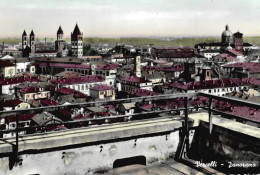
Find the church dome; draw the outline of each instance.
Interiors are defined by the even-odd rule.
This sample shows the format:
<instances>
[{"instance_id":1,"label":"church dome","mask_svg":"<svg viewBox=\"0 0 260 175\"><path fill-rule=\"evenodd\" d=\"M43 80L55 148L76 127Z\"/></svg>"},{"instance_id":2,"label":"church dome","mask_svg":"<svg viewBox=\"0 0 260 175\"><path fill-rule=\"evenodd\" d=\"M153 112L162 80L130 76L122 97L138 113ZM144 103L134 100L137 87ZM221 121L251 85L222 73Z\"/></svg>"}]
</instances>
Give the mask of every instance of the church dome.
<instances>
[{"instance_id":1,"label":"church dome","mask_svg":"<svg viewBox=\"0 0 260 175\"><path fill-rule=\"evenodd\" d=\"M224 36L225 37L232 37L233 35L231 31L230 32L229 27L230 26L226 25L226 29L224 32L223 30L222 37Z\"/></svg>"},{"instance_id":2,"label":"church dome","mask_svg":"<svg viewBox=\"0 0 260 175\"><path fill-rule=\"evenodd\" d=\"M226 27L225 31L223 31L222 35L221 39L222 37L222 44L232 44L233 42L233 35L231 31L230 32L229 27L227 24Z\"/></svg>"}]
</instances>

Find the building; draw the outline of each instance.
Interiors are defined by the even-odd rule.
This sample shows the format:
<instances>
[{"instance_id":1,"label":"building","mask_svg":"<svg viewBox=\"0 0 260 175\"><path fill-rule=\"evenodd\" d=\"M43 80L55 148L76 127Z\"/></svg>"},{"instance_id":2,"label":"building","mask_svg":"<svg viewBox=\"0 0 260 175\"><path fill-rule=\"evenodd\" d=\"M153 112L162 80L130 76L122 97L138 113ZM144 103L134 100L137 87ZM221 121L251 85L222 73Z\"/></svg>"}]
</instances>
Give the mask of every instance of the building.
<instances>
[{"instance_id":1,"label":"building","mask_svg":"<svg viewBox=\"0 0 260 175\"><path fill-rule=\"evenodd\" d=\"M74 56L78 58L83 58L83 34L80 30L77 24L76 25L73 32L71 34L71 46L72 56Z\"/></svg>"},{"instance_id":2,"label":"building","mask_svg":"<svg viewBox=\"0 0 260 175\"><path fill-rule=\"evenodd\" d=\"M15 92L16 97L25 101L31 100L35 100L48 98L51 97L51 91L54 91L56 86L48 82L39 82L37 83L26 83L14 86Z\"/></svg>"},{"instance_id":3,"label":"building","mask_svg":"<svg viewBox=\"0 0 260 175\"><path fill-rule=\"evenodd\" d=\"M122 91L129 93L134 90L139 89L146 89L152 91L153 91L153 87L152 82L143 78L138 77L134 76L129 76L131 77L127 77L122 80Z\"/></svg>"},{"instance_id":4,"label":"building","mask_svg":"<svg viewBox=\"0 0 260 175\"><path fill-rule=\"evenodd\" d=\"M31 60L27 58L19 58L21 59L16 59L15 62L16 70L16 74L25 72L30 73L35 73L36 70L34 65L31 64Z\"/></svg>"},{"instance_id":5,"label":"building","mask_svg":"<svg viewBox=\"0 0 260 175\"><path fill-rule=\"evenodd\" d=\"M0 105L4 111L15 110L30 108L30 104L27 103L17 99L5 100L5 99L1 101L0 100Z\"/></svg>"},{"instance_id":6,"label":"building","mask_svg":"<svg viewBox=\"0 0 260 175\"><path fill-rule=\"evenodd\" d=\"M0 61L0 77L4 78L8 78L13 77L16 73L15 69L15 65L12 63L8 61Z\"/></svg>"},{"instance_id":7,"label":"building","mask_svg":"<svg viewBox=\"0 0 260 175\"><path fill-rule=\"evenodd\" d=\"M92 75L88 76L74 77L69 78L55 79L51 80L52 83L56 84L58 88L65 87L75 90L79 91L89 96L90 94L90 88L91 88L96 85L101 85L101 84L105 85L106 84L103 76L99 75Z\"/></svg>"},{"instance_id":8,"label":"building","mask_svg":"<svg viewBox=\"0 0 260 175\"><path fill-rule=\"evenodd\" d=\"M106 84L109 86L114 86L115 84L115 80L117 72L117 70L120 66L118 64L112 63L105 63L103 64L101 63L91 64L92 72L93 72L92 75L101 75L105 77Z\"/></svg>"},{"instance_id":9,"label":"building","mask_svg":"<svg viewBox=\"0 0 260 175\"><path fill-rule=\"evenodd\" d=\"M115 98L115 92L114 88L106 85L97 85L91 88L90 89L90 96L95 99L100 100L114 100Z\"/></svg>"},{"instance_id":10,"label":"building","mask_svg":"<svg viewBox=\"0 0 260 175\"><path fill-rule=\"evenodd\" d=\"M254 85L254 80L245 78L246 79L233 78L229 78L227 79L214 80L202 81L198 81L186 83L180 82L175 82L169 85L167 85L167 88L172 88L178 91L178 92L189 93L201 92L205 93L209 93L214 95L223 96L227 93L233 92L237 92L241 90L245 90L249 89L249 87Z\"/></svg>"},{"instance_id":11,"label":"building","mask_svg":"<svg viewBox=\"0 0 260 175\"><path fill-rule=\"evenodd\" d=\"M33 31L33 29L30 34L30 48L31 52L30 56L34 57L34 56L36 49L35 35Z\"/></svg>"},{"instance_id":12,"label":"building","mask_svg":"<svg viewBox=\"0 0 260 175\"><path fill-rule=\"evenodd\" d=\"M207 43L199 43L194 46L196 52L201 53L201 51L208 50L221 50L222 52L228 50L235 50L241 52L243 51L255 49L255 48L256 47L251 44L243 42L243 34L239 32L237 32L233 34L232 33L229 29L229 27L230 26L226 25L225 29L222 33L221 38L221 42Z\"/></svg>"},{"instance_id":13,"label":"building","mask_svg":"<svg viewBox=\"0 0 260 175\"><path fill-rule=\"evenodd\" d=\"M57 32L57 38L55 42L55 49L58 53L59 54L63 55L62 54L64 48L64 45L65 41L63 39L63 34L64 34L62 29L60 25L59 28Z\"/></svg>"},{"instance_id":14,"label":"building","mask_svg":"<svg viewBox=\"0 0 260 175\"><path fill-rule=\"evenodd\" d=\"M229 76L233 77L246 78L260 78L260 63L245 62L243 63L239 63L229 64L222 66L223 70L229 74Z\"/></svg>"},{"instance_id":15,"label":"building","mask_svg":"<svg viewBox=\"0 0 260 175\"><path fill-rule=\"evenodd\" d=\"M225 45L229 45L233 44L233 35L231 31L230 32L229 27L230 26L226 25L225 29L222 34L221 39L221 43Z\"/></svg>"},{"instance_id":16,"label":"building","mask_svg":"<svg viewBox=\"0 0 260 175\"><path fill-rule=\"evenodd\" d=\"M0 123L1 125L5 125L5 129L15 130L16 128L16 117L18 117L19 125L20 128L29 127L31 123L31 119L36 115L34 114L19 114L18 116L14 115L10 115L3 118L0 118ZM10 132L8 133L3 133L3 138L14 137L16 136L16 133L14 132ZM19 136L27 134L27 131L19 131Z\"/></svg>"},{"instance_id":17,"label":"building","mask_svg":"<svg viewBox=\"0 0 260 175\"><path fill-rule=\"evenodd\" d=\"M12 77L14 78L4 78L0 79L0 94L4 94L13 95L15 93L14 86L19 85L22 83L27 82L38 82L39 80L39 78L37 77L14 77L16 78Z\"/></svg>"}]
</instances>

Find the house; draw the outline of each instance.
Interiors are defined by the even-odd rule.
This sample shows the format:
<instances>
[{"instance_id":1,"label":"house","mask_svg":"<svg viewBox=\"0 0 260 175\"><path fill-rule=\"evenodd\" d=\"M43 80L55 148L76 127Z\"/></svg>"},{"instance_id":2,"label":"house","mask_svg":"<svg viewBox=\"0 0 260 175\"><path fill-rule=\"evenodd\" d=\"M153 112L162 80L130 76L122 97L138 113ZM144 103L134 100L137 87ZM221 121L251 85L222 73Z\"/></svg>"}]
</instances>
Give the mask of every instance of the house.
<instances>
[{"instance_id":1,"label":"house","mask_svg":"<svg viewBox=\"0 0 260 175\"><path fill-rule=\"evenodd\" d=\"M249 89L250 86L254 85L254 79L244 78L245 79L233 78L230 78L226 79L214 80L202 81L198 81L186 83L180 82L175 82L167 86L167 88L172 88L178 91L178 92L189 93L201 92L208 93L220 96L224 96L227 92L228 93L235 91L245 90Z\"/></svg>"},{"instance_id":2,"label":"house","mask_svg":"<svg viewBox=\"0 0 260 175\"><path fill-rule=\"evenodd\" d=\"M206 60L211 60L211 58L215 56L220 54L220 50L204 50L200 52L200 55L204 56L204 57L208 59Z\"/></svg>"},{"instance_id":3,"label":"house","mask_svg":"<svg viewBox=\"0 0 260 175\"><path fill-rule=\"evenodd\" d=\"M99 75L91 75L89 76L74 77L68 78L60 78L51 80L52 83L56 84L58 88L64 87L79 91L89 96L90 94L90 88L96 85L105 84L106 84L104 79L103 76Z\"/></svg>"},{"instance_id":4,"label":"house","mask_svg":"<svg viewBox=\"0 0 260 175\"><path fill-rule=\"evenodd\" d=\"M238 60L243 61L244 56L243 55L240 51L233 50L229 50L227 51L228 53L229 54L234 57Z\"/></svg>"},{"instance_id":5,"label":"house","mask_svg":"<svg viewBox=\"0 0 260 175\"><path fill-rule=\"evenodd\" d=\"M62 125L63 121L60 119L56 117L50 113L46 112L44 112L40 114L36 114L32 119L31 125L34 126L38 126L40 127L35 130L36 132L39 131L45 131L46 133L47 129L47 125L55 126L56 125Z\"/></svg>"},{"instance_id":6,"label":"house","mask_svg":"<svg viewBox=\"0 0 260 175\"><path fill-rule=\"evenodd\" d=\"M20 58L15 60L16 70L16 74L24 72L31 73L35 73L36 71L35 67L32 63L32 61L27 58Z\"/></svg>"},{"instance_id":7,"label":"house","mask_svg":"<svg viewBox=\"0 0 260 175\"><path fill-rule=\"evenodd\" d=\"M55 91L55 92L54 96L58 103L60 104L64 104L67 103L65 104L77 103L89 101L92 101L90 97L86 95L81 92L71 89L64 87L63 87L59 89Z\"/></svg>"},{"instance_id":8,"label":"house","mask_svg":"<svg viewBox=\"0 0 260 175\"><path fill-rule=\"evenodd\" d=\"M9 129L12 130L16 129L16 116L14 115L8 115L10 116L5 116L7 117L0 118L0 125L5 125L5 129ZM32 118L36 115L34 114L19 114L18 116L17 114L19 125L20 128L29 127L31 123ZM5 138L11 137L15 137L16 135L16 133L14 132L10 132L8 133L3 133L2 137ZM19 131L19 135L24 135L28 133L29 132L25 130L23 131Z\"/></svg>"},{"instance_id":9,"label":"house","mask_svg":"<svg viewBox=\"0 0 260 175\"><path fill-rule=\"evenodd\" d=\"M54 91L56 86L54 84L47 82L39 82L37 83L26 83L18 85L15 86L15 94L17 98L22 99L25 101L29 101L27 100L32 99L36 100L39 99L43 99L51 97L52 93L50 92Z\"/></svg>"},{"instance_id":10,"label":"house","mask_svg":"<svg viewBox=\"0 0 260 175\"><path fill-rule=\"evenodd\" d=\"M244 78L260 78L260 63L246 62L242 62L244 63L239 63L229 64L222 66L223 70L227 72L230 76Z\"/></svg>"},{"instance_id":11,"label":"house","mask_svg":"<svg viewBox=\"0 0 260 175\"><path fill-rule=\"evenodd\" d=\"M84 75L89 75L90 73L90 66L85 64L76 64L58 63L36 63L34 64L37 69L38 74L39 73L46 74L57 74L65 71L69 71L78 72Z\"/></svg>"},{"instance_id":12,"label":"house","mask_svg":"<svg viewBox=\"0 0 260 175\"><path fill-rule=\"evenodd\" d=\"M122 91L129 93L130 92L136 89L146 89L151 91L153 90L153 86L151 81L147 80L146 79L135 76L129 76L131 77L127 77L122 80Z\"/></svg>"},{"instance_id":13,"label":"house","mask_svg":"<svg viewBox=\"0 0 260 175\"><path fill-rule=\"evenodd\" d=\"M82 76L82 74L78 72L70 71L63 71L65 72L61 72L55 75L54 76L54 77L59 78L65 78L78 77Z\"/></svg>"},{"instance_id":14,"label":"house","mask_svg":"<svg viewBox=\"0 0 260 175\"><path fill-rule=\"evenodd\" d=\"M31 107L31 105L29 103L25 102L22 101L17 99L11 100L7 100L3 99L5 100L0 101L0 105L4 111L15 110L23 109L27 109Z\"/></svg>"},{"instance_id":15,"label":"house","mask_svg":"<svg viewBox=\"0 0 260 175\"><path fill-rule=\"evenodd\" d=\"M89 62L98 61L102 61L102 56L98 55L96 56L83 56L84 63L85 62Z\"/></svg>"},{"instance_id":16,"label":"house","mask_svg":"<svg viewBox=\"0 0 260 175\"><path fill-rule=\"evenodd\" d=\"M8 61L2 61L1 59L0 64L0 77L4 78L8 78L13 77L16 73L15 69L15 65L12 63Z\"/></svg>"},{"instance_id":17,"label":"house","mask_svg":"<svg viewBox=\"0 0 260 175\"><path fill-rule=\"evenodd\" d=\"M131 97L135 97L150 96L155 96L160 94L158 93L144 89L136 89L134 90L129 93Z\"/></svg>"},{"instance_id":18,"label":"house","mask_svg":"<svg viewBox=\"0 0 260 175\"><path fill-rule=\"evenodd\" d=\"M105 85L97 85L91 88L90 89L90 96L95 99L100 100L114 100L115 98L115 91L113 87Z\"/></svg>"},{"instance_id":19,"label":"house","mask_svg":"<svg viewBox=\"0 0 260 175\"><path fill-rule=\"evenodd\" d=\"M153 87L160 85L162 85L166 82L166 78L164 74L157 71L155 71L152 73L148 71L142 71L142 76L143 78L152 82Z\"/></svg>"},{"instance_id":20,"label":"house","mask_svg":"<svg viewBox=\"0 0 260 175\"><path fill-rule=\"evenodd\" d=\"M92 64L91 67L92 71L92 75L103 75L105 78L106 85L110 86L114 86L115 84L115 77L116 79L117 70L119 67L119 65L114 63L95 63L97 64Z\"/></svg>"},{"instance_id":21,"label":"house","mask_svg":"<svg viewBox=\"0 0 260 175\"><path fill-rule=\"evenodd\" d=\"M134 114L135 110L136 107L135 102L130 102L132 103L122 103L118 104L117 108L117 112L121 115L125 115Z\"/></svg>"},{"instance_id":22,"label":"house","mask_svg":"<svg viewBox=\"0 0 260 175\"><path fill-rule=\"evenodd\" d=\"M222 54L217 55L213 57L212 58L211 60L215 62L221 63L224 64L222 63L227 63L236 61L236 58L226 53L222 53Z\"/></svg>"},{"instance_id":23,"label":"house","mask_svg":"<svg viewBox=\"0 0 260 175\"><path fill-rule=\"evenodd\" d=\"M39 82L39 78L37 77L15 77L11 78L0 78L0 94L7 94L11 95L15 93L15 91L14 86L16 86L22 83L27 82Z\"/></svg>"}]
</instances>

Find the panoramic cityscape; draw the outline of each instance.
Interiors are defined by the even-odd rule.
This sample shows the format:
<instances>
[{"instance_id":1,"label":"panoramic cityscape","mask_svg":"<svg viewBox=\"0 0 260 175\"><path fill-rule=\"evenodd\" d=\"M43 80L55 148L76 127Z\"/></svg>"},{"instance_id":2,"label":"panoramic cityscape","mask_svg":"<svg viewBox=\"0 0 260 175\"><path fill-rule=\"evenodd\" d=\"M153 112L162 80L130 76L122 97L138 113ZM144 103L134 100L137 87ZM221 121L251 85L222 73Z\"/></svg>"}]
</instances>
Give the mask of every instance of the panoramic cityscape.
<instances>
[{"instance_id":1,"label":"panoramic cityscape","mask_svg":"<svg viewBox=\"0 0 260 175\"><path fill-rule=\"evenodd\" d=\"M4 26L0 38L0 174L12 175L35 174L45 175L54 174L74 175L87 174L127 175L134 174L157 175L180 174L259 174L260 146L260 34L256 25L250 26L259 19L255 9L260 4L253 0L252 4L242 1L231 10L226 12L227 6L220 10L220 2L197 0L204 3L201 7L214 7L219 11L199 11L199 6L192 1L184 3L180 1L167 7L168 0L154 2L140 1L140 5L146 5L132 10L128 9L135 6L136 1L124 3L115 0L102 2L84 2L76 1L74 5L71 1L39 2L30 4L30 0L23 4L16 0L14 4L0 2L5 12L9 9L15 9L17 14L24 13L25 23L17 21L22 17L7 16L17 23L17 27ZM241 10L243 5L251 8L251 18L246 27L233 18L233 14ZM81 14L93 15L86 25ZM38 23L30 16L36 11L40 12L36 15ZM237 17L247 20L242 11ZM168 21L175 20L176 30ZM171 11L172 6L181 8L175 11ZM214 26L209 27L211 20L215 20ZM104 24L97 21L103 16ZM203 15L205 24L200 20ZM230 20L226 18L231 14Z\"/></svg>"}]
</instances>

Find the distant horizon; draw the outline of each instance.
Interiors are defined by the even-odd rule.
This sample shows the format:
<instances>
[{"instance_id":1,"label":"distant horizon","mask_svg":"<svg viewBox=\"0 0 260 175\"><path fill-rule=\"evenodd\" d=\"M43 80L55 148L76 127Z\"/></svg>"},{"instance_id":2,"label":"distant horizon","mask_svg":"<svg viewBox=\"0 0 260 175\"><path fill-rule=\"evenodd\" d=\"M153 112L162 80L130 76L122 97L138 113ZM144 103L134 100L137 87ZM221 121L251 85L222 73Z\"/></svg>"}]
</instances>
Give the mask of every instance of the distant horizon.
<instances>
[{"instance_id":1,"label":"distant horizon","mask_svg":"<svg viewBox=\"0 0 260 175\"><path fill-rule=\"evenodd\" d=\"M164 37L185 37L198 36L202 37L213 36L220 36L225 29L227 23L232 33L239 31L246 36L260 36L260 1L256 0L228 0L173 0L126 0L122 1L116 0L58 0L11 0L0 2L1 10L0 20L2 25L1 26L0 38L11 37L20 37L25 29L29 36L32 29L38 38L47 37L54 38L60 25L63 29L65 38L69 38L77 22L84 37L104 37L108 38L133 37L149 37L153 36Z\"/></svg>"}]
</instances>

